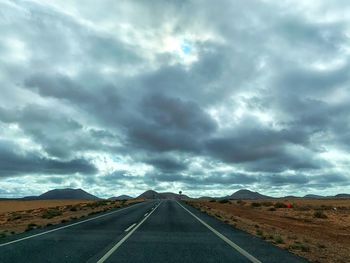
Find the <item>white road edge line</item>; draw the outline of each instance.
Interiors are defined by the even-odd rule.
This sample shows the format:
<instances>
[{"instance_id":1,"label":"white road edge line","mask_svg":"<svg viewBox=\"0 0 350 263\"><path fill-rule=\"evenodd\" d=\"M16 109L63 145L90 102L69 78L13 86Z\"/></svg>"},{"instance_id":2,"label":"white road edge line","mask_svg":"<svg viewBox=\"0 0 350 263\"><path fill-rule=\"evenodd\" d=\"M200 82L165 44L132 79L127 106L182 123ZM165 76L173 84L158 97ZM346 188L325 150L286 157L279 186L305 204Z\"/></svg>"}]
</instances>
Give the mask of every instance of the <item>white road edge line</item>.
<instances>
[{"instance_id":1,"label":"white road edge line","mask_svg":"<svg viewBox=\"0 0 350 263\"><path fill-rule=\"evenodd\" d=\"M245 250L240 247L232 241L213 228L198 217L191 212L177 201L176 201L181 207L194 217L201 223L205 226L220 238L237 251L244 256L249 260L254 263L262 263L262 262L250 254Z\"/></svg>"},{"instance_id":2,"label":"white road edge line","mask_svg":"<svg viewBox=\"0 0 350 263\"><path fill-rule=\"evenodd\" d=\"M145 222L148 218L158 207L161 203L161 201L155 208L154 210L147 215L149 216L144 217L142 221L139 222L135 228L134 228L126 235L115 245L100 259L96 262L98 263L102 263L106 261L123 243L141 226L143 222Z\"/></svg>"},{"instance_id":3,"label":"white road edge line","mask_svg":"<svg viewBox=\"0 0 350 263\"><path fill-rule=\"evenodd\" d=\"M36 237L50 233L67 228L84 223L90 221L94 220L122 211L132 207L137 206L143 203L144 202L137 204L120 209L109 213L100 215L92 218L86 219L85 220L74 223L60 227L50 230L36 234L22 238L4 243L0 244L0 247L6 246L8 245L22 241Z\"/></svg>"},{"instance_id":4,"label":"white road edge line","mask_svg":"<svg viewBox=\"0 0 350 263\"><path fill-rule=\"evenodd\" d=\"M125 232L127 232L131 229L137 224L135 223L133 224L126 229L125 228Z\"/></svg>"}]
</instances>

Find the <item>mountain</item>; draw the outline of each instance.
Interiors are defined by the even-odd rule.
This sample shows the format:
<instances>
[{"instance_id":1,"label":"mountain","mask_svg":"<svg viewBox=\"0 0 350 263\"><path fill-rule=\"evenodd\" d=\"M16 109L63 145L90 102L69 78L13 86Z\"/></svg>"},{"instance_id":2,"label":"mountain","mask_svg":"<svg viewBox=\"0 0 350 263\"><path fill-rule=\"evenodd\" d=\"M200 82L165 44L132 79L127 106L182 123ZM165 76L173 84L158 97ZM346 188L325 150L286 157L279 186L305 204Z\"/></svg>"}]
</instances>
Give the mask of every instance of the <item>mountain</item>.
<instances>
[{"instance_id":1,"label":"mountain","mask_svg":"<svg viewBox=\"0 0 350 263\"><path fill-rule=\"evenodd\" d=\"M189 199L189 197L187 195L181 194L181 196L178 194L177 194L170 192L163 192L165 193L160 193L160 194L162 197L162 199Z\"/></svg>"},{"instance_id":2,"label":"mountain","mask_svg":"<svg viewBox=\"0 0 350 263\"><path fill-rule=\"evenodd\" d=\"M227 198L232 199L268 199L273 197L263 195L257 192L253 192L249 190L245 189L241 189L234 193L230 196Z\"/></svg>"},{"instance_id":3,"label":"mountain","mask_svg":"<svg viewBox=\"0 0 350 263\"><path fill-rule=\"evenodd\" d=\"M338 194L333 197L337 198L350 198L350 194L341 193L343 194Z\"/></svg>"},{"instance_id":4,"label":"mountain","mask_svg":"<svg viewBox=\"0 0 350 263\"><path fill-rule=\"evenodd\" d=\"M128 200L133 198L133 197L126 195L120 195L120 196L108 198L108 200L116 201L117 200Z\"/></svg>"},{"instance_id":5,"label":"mountain","mask_svg":"<svg viewBox=\"0 0 350 263\"><path fill-rule=\"evenodd\" d=\"M300 197L292 195L287 195L289 196L280 197L283 199L291 199L300 198Z\"/></svg>"},{"instance_id":6,"label":"mountain","mask_svg":"<svg viewBox=\"0 0 350 263\"><path fill-rule=\"evenodd\" d=\"M151 190L149 190L145 192L138 196L137 198L144 199L162 199L160 194L155 191Z\"/></svg>"},{"instance_id":7,"label":"mountain","mask_svg":"<svg viewBox=\"0 0 350 263\"><path fill-rule=\"evenodd\" d=\"M151 190L148 190L137 197L137 198L146 199L180 199L180 195L178 194L173 193L169 192L159 193L155 191ZM181 199L188 199L190 198L186 195L181 194Z\"/></svg>"},{"instance_id":8,"label":"mountain","mask_svg":"<svg viewBox=\"0 0 350 263\"><path fill-rule=\"evenodd\" d=\"M24 200L37 200L38 198L38 196L27 196L20 199Z\"/></svg>"},{"instance_id":9,"label":"mountain","mask_svg":"<svg viewBox=\"0 0 350 263\"><path fill-rule=\"evenodd\" d=\"M326 197L318 195L312 194L308 194L306 195L302 198L315 199L321 199Z\"/></svg>"},{"instance_id":10,"label":"mountain","mask_svg":"<svg viewBox=\"0 0 350 263\"><path fill-rule=\"evenodd\" d=\"M45 193L44 193L34 199L41 200L64 199L88 200L98 200L99 198L93 195L88 193L85 191L81 189L75 189L67 188L65 189L57 189L51 190Z\"/></svg>"}]
</instances>

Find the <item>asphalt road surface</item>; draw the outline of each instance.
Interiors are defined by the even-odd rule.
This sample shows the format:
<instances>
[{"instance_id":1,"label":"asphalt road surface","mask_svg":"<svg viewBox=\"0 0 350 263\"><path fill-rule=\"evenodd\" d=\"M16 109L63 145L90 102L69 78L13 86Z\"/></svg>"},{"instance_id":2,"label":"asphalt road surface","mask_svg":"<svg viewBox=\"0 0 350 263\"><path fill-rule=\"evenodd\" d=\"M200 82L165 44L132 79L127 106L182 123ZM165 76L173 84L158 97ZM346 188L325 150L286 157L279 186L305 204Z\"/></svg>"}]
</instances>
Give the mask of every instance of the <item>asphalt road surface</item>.
<instances>
[{"instance_id":1,"label":"asphalt road surface","mask_svg":"<svg viewBox=\"0 0 350 263\"><path fill-rule=\"evenodd\" d=\"M307 262L307 261L260 239L230 226L191 207L173 200L145 202L71 223L29 232L9 238L1 240L0 247L0 263L24 262L28 263L49 262L99 262L159 263L172 262L186 263L207 262L252 262L256 263L261 262L271 263L276 262L290 263Z\"/></svg>"}]
</instances>

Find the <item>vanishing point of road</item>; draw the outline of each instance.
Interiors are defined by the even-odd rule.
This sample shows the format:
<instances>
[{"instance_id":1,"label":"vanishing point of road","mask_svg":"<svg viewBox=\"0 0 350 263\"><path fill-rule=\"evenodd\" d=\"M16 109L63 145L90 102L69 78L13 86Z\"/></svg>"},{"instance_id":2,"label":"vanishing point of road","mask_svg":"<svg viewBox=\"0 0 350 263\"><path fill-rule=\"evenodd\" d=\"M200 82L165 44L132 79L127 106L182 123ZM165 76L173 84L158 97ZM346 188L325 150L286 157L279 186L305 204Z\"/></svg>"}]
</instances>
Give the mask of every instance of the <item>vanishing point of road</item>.
<instances>
[{"instance_id":1,"label":"vanishing point of road","mask_svg":"<svg viewBox=\"0 0 350 263\"><path fill-rule=\"evenodd\" d=\"M157 200L145 202L69 223L33 231L10 237L1 241L0 246L0 263L24 262L28 263L53 262L86 262L151 263L168 263L177 262L181 263L232 262L238 263L242 262L291 263L302 263L307 261L245 232L238 230L183 203L172 200Z\"/></svg>"}]
</instances>

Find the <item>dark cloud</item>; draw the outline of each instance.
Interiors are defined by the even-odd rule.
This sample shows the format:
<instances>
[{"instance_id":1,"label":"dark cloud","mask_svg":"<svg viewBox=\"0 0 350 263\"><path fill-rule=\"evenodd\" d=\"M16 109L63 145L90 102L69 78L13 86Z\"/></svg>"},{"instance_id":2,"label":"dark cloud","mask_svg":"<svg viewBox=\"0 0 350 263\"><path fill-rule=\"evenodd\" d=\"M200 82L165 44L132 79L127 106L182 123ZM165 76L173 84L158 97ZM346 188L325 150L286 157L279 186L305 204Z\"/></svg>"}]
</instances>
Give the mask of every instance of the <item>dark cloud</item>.
<instances>
[{"instance_id":1,"label":"dark cloud","mask_svg":"<svg viewBox=\"0 0 350 263\"><path fill-rule=\"evenodd\" d=\"M260 125L257 123L253 123L253 128L250 127L252 124L242 126L225 135L208 139L205 146L205 153L228 163L242 163L249 170L272 172L281 172L288 169L314 169L322 167L322 162L318 162L312 157L313 153L304 149L308 142L307 134L301 131L295 130L282 130L278 131L264 127L256 128Z\"/></svg>"},{"instance_id":2,"label":"dark cloud","mask_svg":"<svg viewBox=\"0 0 350 263\"><path fill-rule=\"evenodd\" d=\"M127 171L121 170L119 171L114 171L114 172L107 175L103 177L103 180L112 183L114 183L119 181L132 180L132 177L128 176Z\"/></svg>"},{"instance_id":3,"label":"dark cloud","mask_svg":"<svg viewBox=\"0 0 350 263\"><path fill-rule=\"evenodd\" d=\"M3 122L18 124L21 129L28 135L32 137L34 141L41 145L45 150L49 154L56 157L69 157L73 147L72 147L76 142L73 137L73 134L82 132L82 126L81 124L59 112L54 112L50 114L47 114L47 108L34 105L29 105L21 109L11 110L0 109L0 120L5 121Z\"/></svg>"},{"instance_id":4,"label":"dark cloud","mask_svg":"<svg viewBox=\"0 0 350 263\"><path fill-rule=\"evenodd\" d=\"M131 119L128 123L128 134L130 142L142 148L147 148L156 151L171 151L175 150L184 151L196 151L200 145L200 140L215 131L216 127L216 122L195 103L190 101L185 101L179 98L173 98L158 94L145 97L139 105L140 116L136 119Z\"/></svg>"},{"instance_id":5,"label":"dark cloud","mask_svg":"<svg viewBox=\"0 0 350 263\"><path fill-rule=\"evenodd\" d=\"M71 174L75 173L88 174L93 174L97 173L97 170L93 164L84 159L75 159L64 161L57 160L39 156L35 153L31 152L21 152L19 148L12 143L1 140L0 143L0 177L7 177L16 175L33 174Z\"/></svg>"},{"instance_id":6,"label":"dark cloud","mask_svg":"<svg viewBox=\"0 0 350 263\"><path fill-rule=\"evenodd\" d=\"M160 158L156 158L146 159L145 162L153 166L163 172L167 173L168 172L179 172L183 171L187 169L187 165L183 162L183 160L180 161L175 159L176 158L164 157L158 157Z\"/></svg>"},{"instance_id":7,"label":"dark cloud","mask_svg":"<svg viewBox=\"0 0 350 263\"><path fill-rule=\"evenodd\" d=\"M102 83L97 86L91 87L91 82L84 85L79 84L80 80L73 80L67 76L61 75L35 74L28 78L25 83L26 87L37 92L42 96L60 99L90 114L90 117L94 118L105 125L111 126L117 122L116 116L118 116L120 111L121 97L120 99L118 88L109 83Z\"/></svg>"},{"instance_id":8,"label":"dark cloud","mask_svg":"<svg viewBox=\"0 0 350 263\"><path fill-rule=\"evenodd\" d=\"M301 185L309 183L310 181L309 177L305 175L300 174L294 175L286 175L274 174L272 175L267 175L266 178L264 178L266 181L266 183L274 185Z\"/></svg>"}]
</instances>

